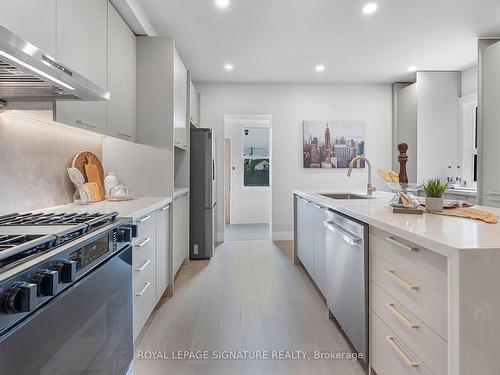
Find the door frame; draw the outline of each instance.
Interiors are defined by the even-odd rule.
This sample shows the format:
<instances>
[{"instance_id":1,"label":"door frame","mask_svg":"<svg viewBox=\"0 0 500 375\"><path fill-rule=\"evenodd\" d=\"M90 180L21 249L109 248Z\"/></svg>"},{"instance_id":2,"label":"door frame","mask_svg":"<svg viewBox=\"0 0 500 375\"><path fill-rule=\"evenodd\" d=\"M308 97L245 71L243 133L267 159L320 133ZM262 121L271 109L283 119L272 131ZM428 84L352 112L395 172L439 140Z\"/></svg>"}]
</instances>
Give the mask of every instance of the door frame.
<instances>
[{"instance_id":1,"label":"door frame","mask_svg":"<svg viewBox=\"0 0 500 375\"><path fill-rule=\"evenodd\" d=\"M232 168L232 162L231 158L232 148L232 141L231 137L224 136L224 141L224 195L224 224L230 224L231 196L232 174L231 172ZM228 185L226 190L226 184Z\"/></svg>"},{"instance_id":2,"label":"door frame","mask_svg":"<svg viewBox=\"0 0 500 375\"><path fill-rule=\"evenodd\" d=\"M269 161L270 165L269 178L269 187L267 188L269 192L269 213L268 211L270 234L270 238L272 241L272 209L273 205L272 196L273 157L272 140L272 114L224 114L224 138L231 138L228 134L227 127L233 125L239 125L243 124L248 127L261 127L269 129ZM230 194L230 208L234 207L233 202L234 194ZM231 183L233 183L232 172L233 174L232 166L233 160L231 160ZM232 143L230 147L234 147Z\"/></svg>"}]
</instances>

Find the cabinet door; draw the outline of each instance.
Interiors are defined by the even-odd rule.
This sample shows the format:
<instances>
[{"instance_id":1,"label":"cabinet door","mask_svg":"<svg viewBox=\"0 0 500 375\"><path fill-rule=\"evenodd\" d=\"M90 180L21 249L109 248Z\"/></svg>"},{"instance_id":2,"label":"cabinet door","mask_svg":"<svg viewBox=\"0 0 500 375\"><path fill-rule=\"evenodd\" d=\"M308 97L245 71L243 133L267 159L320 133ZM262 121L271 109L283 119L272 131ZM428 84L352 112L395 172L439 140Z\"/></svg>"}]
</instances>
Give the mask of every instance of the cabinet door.
<instances>
[{"instance_id":1,"label":"cabinet door","mask_svg":"<svg viewBox=\"0 0 500 375\"><path fill-rule=\"evenodd\" d=\"M108 7L108 89L111 94L111 98L108 104L108 117L107 134L119 138L130 141L135 141L136 131L136 38L134 34L111 4Z\"/></svg>"},{"instance_id":2,"label":"cabinet door","mask_svg":"<svg viewBox=\"0 0 500 375\"><path fill-rule=\"evenodd\" d=\"M500 100L500 42L497 42L483 49L482 56L482 77L481 82L482 92L478 95L482 102L479 104L482 117L481 124L481 138L479 146L480 160L481 163L479 180L480 194L481 199L479 203L484 205L488 204L494 207L500 207L500 168L498 168L498 155L497 150L500 137L500 107L498 104Z\"/></svg>"},{"instance_id":3,"label":"cabinet door","mask_svg":"<svg viewBox=\"0 0 500 375\"><path fill-rule=\"evenodd\" d=\"M168 205L159 210L157 217L157 226L156 230L157 238L157 300L158 302L168 286L169 280L169 256L168 258L169 250L169 213L170 205Z\"/></svg>"},{"instance_id":4,"label":"cabinet door","mask_svg":"<svg viewBox=\"0 0 500 375\"><path fill-rule=\"evenodd\" d=\"M174 270L174 277L177 272L181 266L185 258L185 252L183 246L183 233L184 229L183 218L183 210L182 197L175 197L173 204L173 236Z\"/></svg>"},{"instance_id":5,"label":"cabinet door","mask_svg":"<svg viewBox=\"0 0 500 375\"><path fill-rule=\"evenodd\" d=\"M325 209L314 204L314 252L313 258L314 260L314 280L317 286L326 298L327 273L326 262L326 231L324 226L325 216Z\"/></svg>"},{"instance_id":6,"label":"cabinet door","mask_svg":"<svg viewBox=\"0 0 500 375\"><path fill-rule=\"evenodd\" d=\"M107 89L107 0L57 0L57 56L58 60L101 87ZM56 118L58 122L76 126L103 134L106 132L106 102L61 102L56 103Z\"/></svg>"},{"instance_id":7,"label":"cabinet door","mask_svg":"<svg viewBox=\"0 0 500 375\"><path fill-rule=\"evenodd\" d=\"M297 255L300 260L310 275L310 276L314 278L314 256L313 252L314 236L314 212L312 203L297 197Z\"/></svg>"},{"instance_id":8,"label":"cabinet door","mask_svg":"<svg viewBox=\"0 0 500 375\"><path fill-rule=\"evenodd\" d=\"M199 126L200 122L199 115L199 98L198 93L194 84L190 81L189 95L190 105L190 111L189 109L190 115L190 122L196 126Z\"/></svg>"},{"instance_id":9,"label":"cabinet door","mask_svg":"<svg viewBox=\"0 0 500 375\"><path fill-rule=\"evenodd\" d=\"M182 148L187 148L187 128L186 124L187 120L187 107L188 93L187 70L176 50L174 56L174 113L175 145Z\"/></svg>"},{"instance_id":10,"label":"cabinet door","mask_svg":"<svg viewBox=\"0 0 500 375\"><path fill-rule=\"evenodd\" d=\"M0 0L0 24L9 30L52 56L56 57L56 0Z\"/></svg>"},{"instance_id":11,"label":"cabinet door","mask_svg":"<svg viewBox=\"0 0 500 375\"><path fill-rule=\"evenodd\" d=\"M183 243L185 259L189 259L189 193L185 193L187 194L183 197L183 208L184 218L183 222L184 234Z\"/></svg>"}]
</instances>

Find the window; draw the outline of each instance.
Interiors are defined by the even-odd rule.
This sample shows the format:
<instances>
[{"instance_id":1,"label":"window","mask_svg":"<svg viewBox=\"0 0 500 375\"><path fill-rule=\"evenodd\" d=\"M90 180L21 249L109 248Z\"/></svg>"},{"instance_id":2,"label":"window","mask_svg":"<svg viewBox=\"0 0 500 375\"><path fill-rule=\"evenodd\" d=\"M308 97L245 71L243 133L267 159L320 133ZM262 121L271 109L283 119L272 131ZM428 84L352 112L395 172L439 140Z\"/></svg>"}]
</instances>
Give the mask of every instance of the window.
<instances>
[{"instance_id":1,"label":"window","mask_svg":"<svg viewBox=\"0 0 500 375\"><path fill-rule=\"evenodd\" d=\"M269 146L269 128L244 128L242 136L242 143L243 147L242 154L244 168L243 179L243 187L270 187L270 169Z\"/></svg>"},{"instance_id":2,"label":"window","mask_svg":"<svg viewBox=\"0 0 500 375\"><path fill-rule=\"evenodd\" d=\"M477 182L477 118L478 114L477 103L477 95L473 94L465 97L460 98L460 113L461 135L461 162L463 174L462 181L468 186L475 186Z\"/></svg>"}]
</instances>

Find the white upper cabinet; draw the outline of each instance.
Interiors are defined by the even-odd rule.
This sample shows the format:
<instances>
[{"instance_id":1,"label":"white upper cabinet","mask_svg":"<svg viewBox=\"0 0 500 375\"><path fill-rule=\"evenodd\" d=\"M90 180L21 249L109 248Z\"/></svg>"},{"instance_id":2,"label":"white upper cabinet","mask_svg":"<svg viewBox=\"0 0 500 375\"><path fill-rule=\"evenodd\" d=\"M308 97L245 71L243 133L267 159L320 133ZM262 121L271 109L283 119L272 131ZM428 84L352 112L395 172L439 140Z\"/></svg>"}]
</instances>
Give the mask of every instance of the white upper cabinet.
<instances>
[{"instance_id":1,"label":"white upper cabinet","mask_svg":"<svg viewBox=\"0 0 500 375\"><path fill-rule=\"evenodd\" d=\"M494 41L482 41L481 44L489 43L480 50L480 72L481 76L480 81L479 103L480 119L480 136L478 145L479 159L479 182L478 186L479 190L480 198L479 204L487 206L500 207L500 169L498 166L498 141L500 138L500 128L499 124L500 112L500 41L492 42Z\"/></svg>"},{"instance_id":2,"label":"white upper cabinet","mask_svg":"<svg viewBox=\"0 0 500 375\"><path fill-rule=\"evenodd\" d=\"M108 104L108 117L107 134L119 138L130 141L135 141L136 135L136 38L134 34L111 4L108 7L108 89L111 94L111 98Z\"/></svg>"},{"instance_id":3,"label":"white upper cabinet","mask_svg":"<svg viewBox=\"0 0 500 375\"><path fill-rule=\"evenodd\" d=\"M189 105L190 122L197 127L201 126L200 125L199 106L199 94L196 89L196 88L191 80L189 83L190 84L189 91L189 99L190 107Z\"/></svg>"},{"instance_id":4,"label":"white upper cabinet","mask_svg":"<svg viewBox=\"0 0 500 375\"><path fill-rule=\"evenodd\" d=\"M56 57L56 0L0 0L0 25L10 30L10 31L51 55Z\"/></svg>"},{"instance_id":5,"label":"white upper cabinet","mask_svg":"<svg viewBox=\"0 0 500 375\"><path fill-rule=\"evenodd\" d=\"M107 18L108 4L107 0L57 0L57 59L62 63L68 66L103 88L107 88ZM106 102L57 102L56 111L56 119L60 122L104 134L106 130L107 116L106 110L107 106Z\"/></svg>"},{"instance_id":6,"label":"white upper cabinet","mask_svg":"<svg viewBox=\"0 0 500 375\"><path fill-rule=\"evenodd\" d=\"M176 50L174 56L174 132L174 146L186 149L188 148L187 139L187 111L188 89L188 85L187 70Z\"/></svg>"}]
</instances>

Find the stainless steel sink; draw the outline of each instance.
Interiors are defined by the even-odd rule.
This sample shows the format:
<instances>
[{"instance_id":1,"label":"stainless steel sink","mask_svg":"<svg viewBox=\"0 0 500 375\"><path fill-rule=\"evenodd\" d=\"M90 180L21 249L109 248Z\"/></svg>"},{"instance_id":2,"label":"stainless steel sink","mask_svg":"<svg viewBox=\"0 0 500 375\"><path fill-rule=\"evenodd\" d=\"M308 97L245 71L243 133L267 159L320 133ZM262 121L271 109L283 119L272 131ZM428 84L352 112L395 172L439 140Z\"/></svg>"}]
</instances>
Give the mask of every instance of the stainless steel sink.
<instances>
[{"instance_id":1,"label":"stainless steel sink","mask_svg":"<svg viewBox=\"0 0 500 375\"><path fill-rule=\"evenodd\" d=\"M371 199L370 197L349 193L326 193L324 194L318 194L325 197L333 199L342 200L361 199Z\"/></svg>"}]
</instances>

